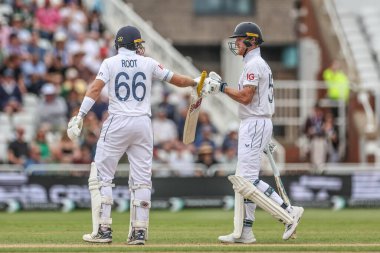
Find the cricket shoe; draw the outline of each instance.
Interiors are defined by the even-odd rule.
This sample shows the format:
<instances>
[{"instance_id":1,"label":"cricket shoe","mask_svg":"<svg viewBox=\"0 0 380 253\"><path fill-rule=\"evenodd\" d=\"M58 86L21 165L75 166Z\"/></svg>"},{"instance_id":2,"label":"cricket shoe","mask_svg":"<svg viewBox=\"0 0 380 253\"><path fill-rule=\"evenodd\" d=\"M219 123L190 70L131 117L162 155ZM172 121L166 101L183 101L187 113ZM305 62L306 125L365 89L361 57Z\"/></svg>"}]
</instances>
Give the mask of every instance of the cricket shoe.
<instances>
[{"instance_id":1,"label":"cricket shoe","mask_svg":"<svg viewBox=\"0 0 380 253\"><path fill-rule=\"evenodd\" d=\"M87 234L83 235L83 240L87 242L96 243L111 243L112 241L112 232L111 228L107 228L107 230L103 231L102 230L100 226L99 227L98 232L95 236L92 234Z\"/></svg>"},{"instance_id":2,"label":"cricket shoe","mask_svg":"<svg viewBox=\"0 0 380 253\"><path fill-rule=\"evenodd\" d=\"M292 206L293 209L290 214L293 218L293 222L290 224L286 224L285 227L285 231L283 235L283 240L287 240L292 236L296 229L296 228L300 222L300 220L304 212L304 210L302 207Z\"/></svg>"},{"instance_id":3,"label":"cricket shoe","mask_svg":"<svg viewBox=\"0 0 380 253\"><path fill-rule=\"evenodd\" d=\"M252 231L248 232L250 233L242 233L241 237L239 238L235 238L233 237L233 233L227 235L221 236L218 237L218 240L223 243L238 243L249 244L257 242Z\"/></svg>"},{"instance_id":4,"label":"cricket shoe","mask_svg":"<svg viewBox=\"0 0 380 253\"><path fill-rule=\"evenodd\" d=\"M146 236L146 230L144 229L134 229L132 232L132 234L128 239L127 243L130 245L143 245L145 244Z\"/></svg>"}]
</instances>

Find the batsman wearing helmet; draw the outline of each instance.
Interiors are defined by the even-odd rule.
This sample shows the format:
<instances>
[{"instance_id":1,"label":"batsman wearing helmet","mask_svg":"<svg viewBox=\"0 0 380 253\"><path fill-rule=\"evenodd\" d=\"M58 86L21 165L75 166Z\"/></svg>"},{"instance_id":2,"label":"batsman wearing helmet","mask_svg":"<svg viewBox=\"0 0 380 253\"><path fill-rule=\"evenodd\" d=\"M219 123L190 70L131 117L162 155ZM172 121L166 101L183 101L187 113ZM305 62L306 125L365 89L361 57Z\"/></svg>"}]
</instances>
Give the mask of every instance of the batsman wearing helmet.
<instances>
[{"instance_id":1,"label":"batsman wearing helmet","mask_svg":"<svg viewBox=\"0 0 380 253\"><path fill-rule=\"evenodd\" d=\"M97 144L94 161L91 165L89 180L89 188L91 197L92 215L92 233L83 235L83 241L98 243L107 243L112 242L111 217L111 207L113 203L112 193L113 181L118 162L125 152L128 156L130 165L129 186L131 195L130 204L130 222L128 240L128 244L135 245L143 245L148 238L149 212L151 205L151 174L153 150L153 135L151 121L151 99L152 79L165 81L180 87L196 86L197 82L189 77L177 74L163 67L156 60L144 56L144 42L138 29L132 26L125 26L118 31L115 39L116 55L104 60L96 77L89 87L83 100L78 115L71 118L68 125L67 134L71 140L77 140L81 131L84 118L94 104L104 86L108 89L109 103L109 116L104 123Z\"/></svg>"},{"instance_id":2,"label":"batsman wearing helmet","mask_svg":"<svg viewBox=\"0 0 380 253\"><path fill-rule=\"evenodd\" d=\"M261 57L260 46L264 41L261 29L257 24L250 22L243 22L237 25L232 36L236 41L229 43L230 50L235 54L243 57L244 69L238 82L238 89L233 88L223 81L218 74L211 72L204 85L202 92L203 96L211 95L221 92L239 103L239 116L241 120L239 131L238 148L238 162L235 176L230 176L229 179L233 184L235 195L234 232L218 238L222 243L254 243L256 239L252 231L252 226L255 220L254 212L257 205L285 224L284 240L289 239L294 232L304 211L302 207L290 206L286 205L281 197L265 182L259 179L261 156L264 149L270 141L273 128L271 118L274 113L274 88L272 72L265 60Z\"/></svg>"}]
</instances>

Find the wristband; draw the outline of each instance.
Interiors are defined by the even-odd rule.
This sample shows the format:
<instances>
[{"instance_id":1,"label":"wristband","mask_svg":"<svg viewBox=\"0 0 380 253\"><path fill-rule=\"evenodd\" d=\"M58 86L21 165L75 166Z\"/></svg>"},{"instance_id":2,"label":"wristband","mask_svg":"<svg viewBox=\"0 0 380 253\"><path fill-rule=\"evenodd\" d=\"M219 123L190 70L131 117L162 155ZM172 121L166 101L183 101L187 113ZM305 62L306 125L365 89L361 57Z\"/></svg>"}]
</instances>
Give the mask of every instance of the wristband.
<instances>
[{"instance_id":1,"label":"wristband","mask_svg":"<svg viewBox=\"0 0 380 253\"><path fill-rule=\"evenodd\" d=\"M79 114L78 115L82 117L84 117L90 110L94 104L95 102L95 100L90 97L86 96L85 96L82 102L81 106L79 110Z\"/></svg>"},{"instance_id":2,"label":"wristband","mask_svg":"<svg viewBox=\"0 0 380 253\"><path fill-rule=\"evenodd\" d=\"M220 88L220 90L223 94L225 89L228 85L226 84L228 83L221 83Z\"/></svg>"}]
</instances>

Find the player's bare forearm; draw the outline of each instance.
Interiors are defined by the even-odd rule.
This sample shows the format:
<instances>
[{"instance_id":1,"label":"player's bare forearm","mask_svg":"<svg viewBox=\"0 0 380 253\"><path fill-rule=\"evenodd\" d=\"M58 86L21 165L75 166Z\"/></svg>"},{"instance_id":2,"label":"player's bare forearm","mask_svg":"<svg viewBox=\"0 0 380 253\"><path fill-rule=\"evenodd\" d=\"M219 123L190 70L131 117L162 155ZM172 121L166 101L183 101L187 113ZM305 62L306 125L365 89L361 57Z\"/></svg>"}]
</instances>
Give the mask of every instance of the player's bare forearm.
<instances>
[{"instance_id":1,"label":"player's bare forearm","mask_svg":"<svg viewBox=\"0 0 380 253\"><path fill-rule=\"evenodd\" d=\"M174 74L170 81L169 82L174 85L180 87L184 87L195 86L196 84L196 82L192 79L189 77L182 75L178 74Z\"/></svg>"},{"instance_id":2,"label":"player's bare forearm","mask_svg":"<svg viewBox=\"0 0 380 253\"><path fill-rule=\"evenodd\" d=\"M245 86L242 90L238 90L228 86L224 89L224 93L234 100L242 104L247 105L251 102L256 90L256 86L250 86Z\"/></svg>"},{"instance_id":3,"label":"player's bare forearm","mask_svg":"<svg viewBox=\"0 0 380 253\"><path fill-rule=\"evenodd\" d=\"M95 79L90 85L87 90L85 96L87 96L91 98L96 101L99 97L102 90L104 86L104 82L98 79Z\"/></svg>"}]
</instances>

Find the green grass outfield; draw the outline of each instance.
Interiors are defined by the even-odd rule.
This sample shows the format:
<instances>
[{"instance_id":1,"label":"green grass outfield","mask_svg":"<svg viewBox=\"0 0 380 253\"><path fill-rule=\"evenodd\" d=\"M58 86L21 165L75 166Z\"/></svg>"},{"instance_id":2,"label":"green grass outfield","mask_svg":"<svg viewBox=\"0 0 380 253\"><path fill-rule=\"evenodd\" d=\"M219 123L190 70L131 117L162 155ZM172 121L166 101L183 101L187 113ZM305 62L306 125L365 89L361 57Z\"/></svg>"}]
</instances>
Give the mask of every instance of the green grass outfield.
<instances>
[{"instance_id":1,"label":"green grass outfield","mask_svg":"<svg viewBox=\"0 0 380 253\"><path fill-rule=\"evenodd\" d=\"M91 226L90 220L91 218L90 211L77 211L69 213L51 212L22 212L10 214L0 212L0 252L246 252L250 251L261 252L265 251L282 252L380 252L380 209L349 209L338 211L311 209L306 209L301 223L297 231L298 235L297 240L282 241L283 226L261 210L256 211L257 220L254 225L254 232L258 243L251 245L236 244L232 245L220 244L217 240L218 236L232 231L232 224L233 212L216 209L197 209L195 210L186 210L176 213L154 210L151 213L149 240L146 246L129 246L125 244L128 228L129 213L119 213L113 212L113 244L95 245L82 242L82 234L90 232Z\"/></svg>"}]
</instances>

